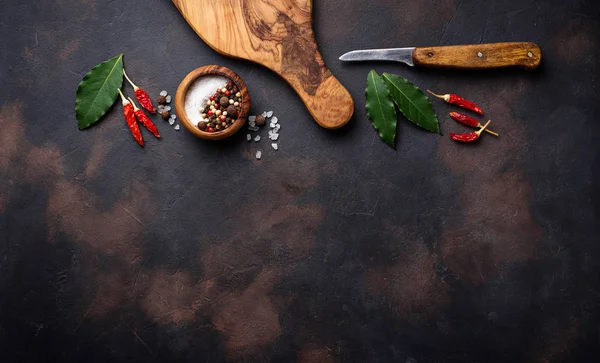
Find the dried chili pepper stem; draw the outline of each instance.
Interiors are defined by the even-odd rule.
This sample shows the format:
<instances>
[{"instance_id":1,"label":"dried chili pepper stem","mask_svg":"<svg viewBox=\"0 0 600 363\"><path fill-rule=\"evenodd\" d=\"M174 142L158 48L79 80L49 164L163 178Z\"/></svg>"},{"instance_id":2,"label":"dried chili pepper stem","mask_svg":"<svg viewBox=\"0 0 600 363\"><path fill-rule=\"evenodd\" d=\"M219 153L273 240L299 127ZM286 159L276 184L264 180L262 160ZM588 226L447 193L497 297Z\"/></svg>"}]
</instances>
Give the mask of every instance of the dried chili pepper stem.
<instances>
[{"instance_id":1,"label":"dried chili pepper stem","mask_svg":"<svg viewBox=\"0 0 600 363\"><path fill-rule=\"evenodd\" d=\"M125 104L130 104L130 101L125 98L125 97L120 89L117 89L119 93L119 94L121 97L123 106L127 105Z\"/></svg>"},{"instance_id":2,"label":"dried chili pepper stem","mask_svg":"<svg viewBox=\"0 0 600 363\"><path fill-rule=\"evenodd\" d=\"M477 131L474 133L478 133L476 134L481 135L482 132L486 130L488 126L491 122L491 120L488 120L485 125L481 126L481 128Z\"/></svg>"},{"instance_id":3,"label":"dried chili pepper stem","mask_svg":"<svg viewBox=\"0 0 600 363\"><path fill-rule=\"evenodd\" d=\"M138 86L133 83L126 73L125 69L123 69L123 73L125 77L132 87L133 87L134 91L138 90L139 88Z\"/></svg>"},{"instance_id":4,"label":"dried chili pepper stem","mask_svg":"<svg viewBox=\"0 0 600 363\"><path fill-rule=\"evenodd\" d=\"M450 136L452 140L459 142L463 142L467 143L472 142L478 139L481 135L481 134L487 127L491 122L491 120L487 120L489 121L478 130L478 131L470 133L463 134L459 134L451 133L448 135Z\"/></svg>"},{"instance_id":5,"label":"dried chili pepper stem","mask_svg":"<svg viewBox=\"0 0 600 363\"><path fill-rule=\"evenodd\" d=\"M136 99L140 102L141 106L153 114L156 114L156 111L149 96L147 92L133 83L126 73L125 69L123 69L123 74L127 80L133 88Z\"/></svg>"},{"instance_id":6,"label":"dried chili pepper stem","mask_svg":"<svg viewBox=\"0 0 600 363\"><path fill-rule=\"evenodd\" d=\"M467 115L457 112L450 112L450 114L451 118L464 125L476 128L480 128L483 127L481 123L477 120ZM485 129L486 132L495 136L499 136L499 134L488 129Z\"/></svg>"},{"instance_id":7,"label":"dried chili pepper stem","mask_svg":"<svg viewBox=\"0 0 600 363\"><path fill-rule=\"evenodd\" d=\"M155 137L159 138L161 137L155 125L148 117L144 112L144 111L138 108L135 103L130 97L129 100L131 103L133 107L134 113L137 118L137 120L149 130Z\"/></svg>"},{"instance_id":8,"label":"dried chili pepper stem","mask_svg":"<svg viewBox=\"0 0 600 363\"><path fill-rule=\"evenodd\" d=\"M435 97L442 99L448 103L453 104L458 106L475 112L483 115L483 111L479 106L474 103L463 98L455 94L449 94L439 95L429 90L426 91Z\"/></svg>"},{"instance_id":9,"label":"dried chili pepper stem","mask_svg":"<svg viewBox=\"0 0 600 363\"><path fill-rule=\"evenodd\" d=\"M137 124L135 116L134 107L130 101L126 99L120 89L117 89L121 97L123 106L124 114L125 119L132 134L137 143L141 146L144 146L144 142L141 133Z\"/></svg>"}]
</instances>

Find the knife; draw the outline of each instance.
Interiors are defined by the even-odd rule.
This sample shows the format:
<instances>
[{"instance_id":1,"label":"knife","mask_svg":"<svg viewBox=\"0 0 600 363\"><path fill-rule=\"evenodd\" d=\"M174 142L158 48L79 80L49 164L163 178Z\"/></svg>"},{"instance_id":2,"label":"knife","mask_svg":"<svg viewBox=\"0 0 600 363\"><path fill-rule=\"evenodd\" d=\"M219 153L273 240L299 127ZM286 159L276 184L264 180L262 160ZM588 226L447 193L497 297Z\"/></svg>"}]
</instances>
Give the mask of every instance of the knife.
<instances>
[{"instance_id":1,"label":"knife","mask_svg":"<svg viewBox=\"0 0 600 363\"><path fill-rule=\"evenodd\" d=\"M342 55L339 59L343 61L355 62L360 61L395 61L404 63L410 66L453 69L485 69L515 67L532 70L539 66L542 56L541 50L537 44L529 42L507 42L503 43L477 44L467 45L424 47L393 48L387 49L355 50Z\"/></svg>"}]
</instances>

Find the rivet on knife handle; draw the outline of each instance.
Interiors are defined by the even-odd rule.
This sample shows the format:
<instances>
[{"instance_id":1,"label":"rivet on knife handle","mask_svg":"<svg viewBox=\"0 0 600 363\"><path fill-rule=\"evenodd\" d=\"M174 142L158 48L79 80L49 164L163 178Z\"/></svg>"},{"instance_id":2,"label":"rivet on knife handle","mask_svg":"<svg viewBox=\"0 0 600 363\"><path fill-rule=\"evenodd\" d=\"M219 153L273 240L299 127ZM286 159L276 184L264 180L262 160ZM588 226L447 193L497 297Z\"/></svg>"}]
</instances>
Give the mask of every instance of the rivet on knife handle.
<instances>
[{"instance_id":1,"label":"rivet on knife handle","mask_svg":"<svg viewBox=\"0 0 600 363\"><path fill-rule=\"evenodd\" d=\"M416 48L413 53L413 62L415 66L422 67L448 68L455 69L486 69L497 68L518 67L531 70L537 68L541 62L542 56L541 50L537 44L528 42L515 42L511 43L501 43L429 47Z\"/></svg>"}]
</instances>

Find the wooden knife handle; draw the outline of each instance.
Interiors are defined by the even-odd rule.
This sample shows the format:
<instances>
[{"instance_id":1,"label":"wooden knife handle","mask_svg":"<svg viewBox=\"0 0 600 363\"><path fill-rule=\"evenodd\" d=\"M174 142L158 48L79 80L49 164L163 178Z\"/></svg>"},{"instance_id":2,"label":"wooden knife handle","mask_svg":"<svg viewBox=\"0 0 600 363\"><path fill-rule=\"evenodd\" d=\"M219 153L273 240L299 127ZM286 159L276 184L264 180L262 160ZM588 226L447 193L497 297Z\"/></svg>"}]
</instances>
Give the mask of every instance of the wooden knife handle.
<instances>
[{"instance_id":1,"label":"wooden knife handle","mask_svg":"<svg viewBox=\"0 0 600 363\"><path fill-rule=\"evenodd\" d=\"M542 58L541 50L537 44L529 42L508 42L506 43L498 43L465 45L432 47L416 48L413 52L413 62L415 66L456 69L484 69L514 67L520 67L528 70L532 70L538 67Z\"/></svg>"}]
</instances>

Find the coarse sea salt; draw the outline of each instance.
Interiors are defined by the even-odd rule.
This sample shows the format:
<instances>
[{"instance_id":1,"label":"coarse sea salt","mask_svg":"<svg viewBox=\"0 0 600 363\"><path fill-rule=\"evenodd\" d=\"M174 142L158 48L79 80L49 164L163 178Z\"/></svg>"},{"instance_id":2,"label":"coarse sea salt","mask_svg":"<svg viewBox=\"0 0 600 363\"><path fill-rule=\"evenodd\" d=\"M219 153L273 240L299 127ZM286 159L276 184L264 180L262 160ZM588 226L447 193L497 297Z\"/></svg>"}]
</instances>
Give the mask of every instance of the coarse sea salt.
<instances>
[{"instance_id":1,"label":"coarse sea salt","mask_svg":"<svg viewBox=\"0 0 600 363\"><path fill-rule=\"evenodd\" d=\"M260 160L262 156L262 152L261 151L257 151L256 154L256 159Z\"/></svg>"},{"instance_id":2,"label":"coarse sea salt","mask_svg":"<svg viewBox=\"0 0 600 363\"><path fill-rule=\"evenodd\" d=\"M250 123L254 123L256 120L256 116L252 115L254 116L250 116L249 115L248 120Z\"/></svg>"},{"instance_id":3,"label":"coarse sea salt","mask_svg":"<svg viewBox=\"0 0 600 363\"><path fill-rule=\"evenodd\" d=\"M256 142L260 141L261 139L261 137L257 135L254 140Z\"/></svg>"},{"instance_id":4,"label":"coarse sea salt","mask_svg":"<svg viewBox=\"0 0 600 363\"><path fill-rule=\"evenodd\" d=\"M273 111L268 111L267 113L266 111L266 116L264 117L269 117L269 118L273 116Z\"/></svg>"},{"instance_id":5,"label":"coarse sea salt","mask_svg":"<svg viewBox=\"0 0 600 363\"><path fill-rule=\"evenodd\" d=\"M270 121L272 124L277 124L278 120L278 118L274 116Z\"/></svg>"},{"instance_id":6,"label":"coarse sea salt","mask_svg":"<svg viewBox=\"0 0 600 363\"><path fill-rule=\"evenodd\" d=\"M252 136L249 134L247 134L246 139L247 137L247 141L251 141L252 140Z\"/></svg>"},{"instance_id":7,"label":"coarse sea salt","mask_svg":"<svg viewBox=\"0 0 600 363\"><path fill-rule=\"evenodd\" d=\"M228 79L224 77L216 75L207 75L199 78L190 86L185 97L185 111L190 122L196 126L201 121L206 121L202 116L200 109L206 106L206 103L210 96L214 94L216 90L227 84Z\"/></svg>"},{"instance_id":8,"label":"coarse sea salt","mask_svg":"<svg viewBox=\"0 0 600 363\"><path fill-rule=\"evenodd\" d=\"M274 150L278 150L278 144L276 143L272 143L271 145Z\"/></svg>"},{"instance_id":9,"label":"coarse sea salt","mask_svg":"<svg viewBox=\"0 0 600 363\"><path fill-rule=\"evenodd\" d=\"M167 96L167 94L168 94L166 90L164 90L160 92L160 96Z\"/></svg>"},{"instance_id":10,"label":"coarse sea salt","mask_svg":"<svg viewBox=\"0 0 600 363\"><path fill-rule=\"evenodd\" d=\"M176 125L174 129L177 131L181 130L180 129L180 125Z\"/></svg>"},{"instance_id":11,"label":"coarse sea salt","mask_svg":"<svg viewBox=\"0 0 600 363\"><path fill-rule=\"evenodd\" d=\"M175 119L171 118L170 118L168 122L169 122L170 125L173 125L175 123Z\"/></svg>"}]
</instances>

